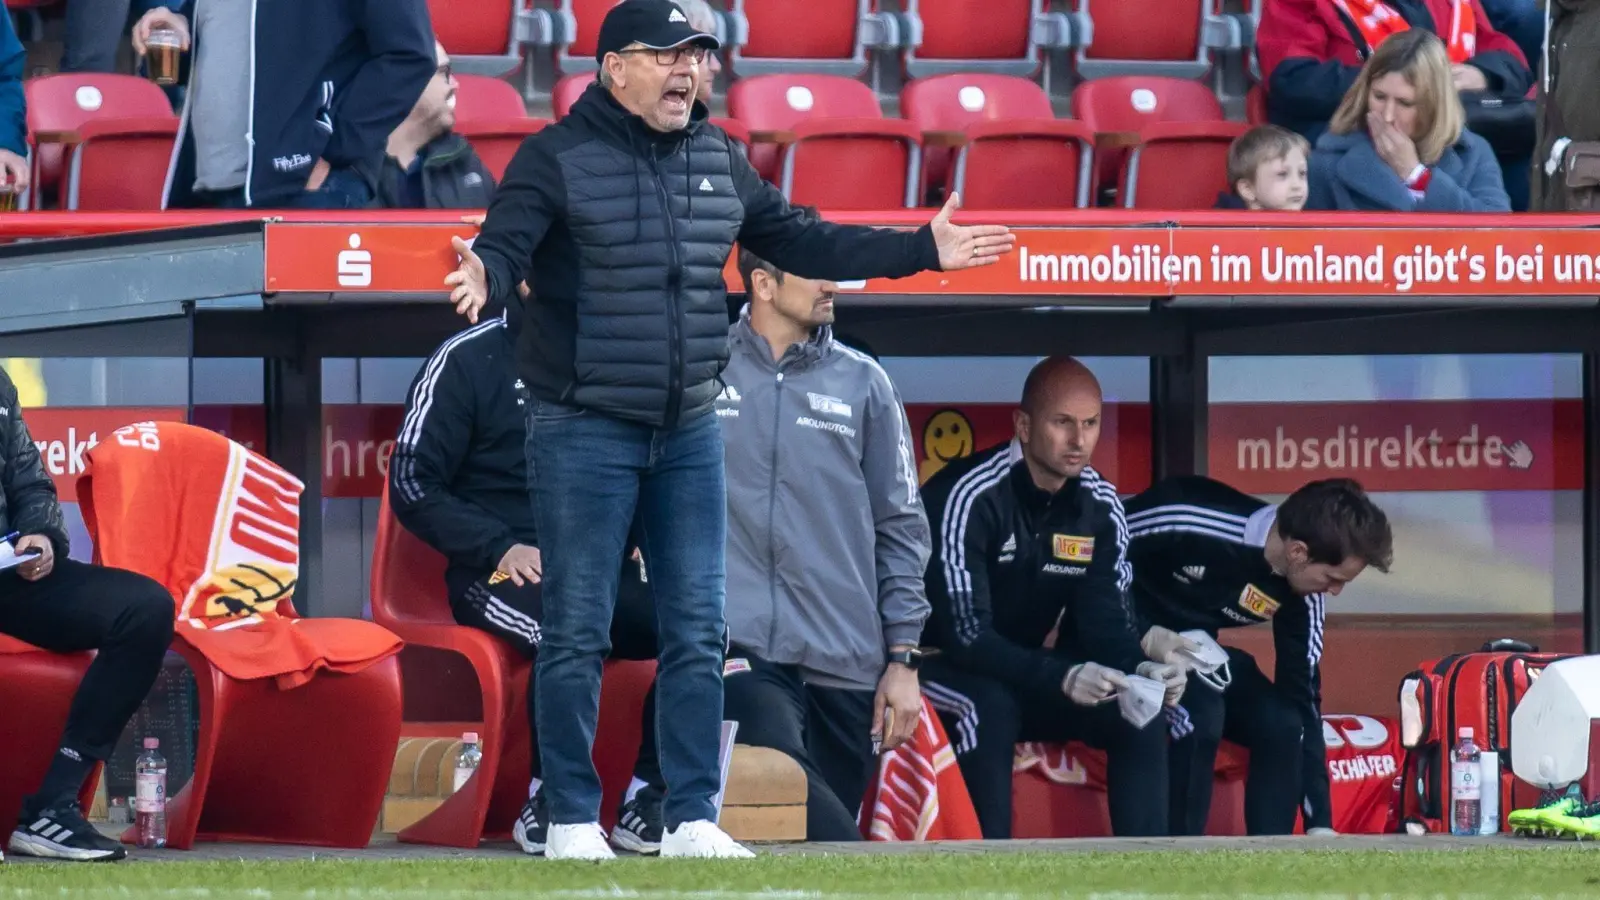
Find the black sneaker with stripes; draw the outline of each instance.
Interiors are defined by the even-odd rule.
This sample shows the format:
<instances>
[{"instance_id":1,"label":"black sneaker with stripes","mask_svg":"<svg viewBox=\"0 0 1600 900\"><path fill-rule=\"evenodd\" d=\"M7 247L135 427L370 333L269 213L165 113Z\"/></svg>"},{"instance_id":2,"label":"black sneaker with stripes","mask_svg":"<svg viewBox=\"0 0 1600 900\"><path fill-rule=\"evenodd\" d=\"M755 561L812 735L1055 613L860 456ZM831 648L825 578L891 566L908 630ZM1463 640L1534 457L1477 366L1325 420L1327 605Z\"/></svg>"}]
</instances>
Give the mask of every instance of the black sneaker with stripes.
<instances>
[{"instance_id":1,"label":"black sneaker with stripes","mask_svg":"<svg viewBox=\"0 0 1600 900\"><path fill-rule=\"evenodd\" d=\"M67 805L35 812L24 811L10 839L9 847L13 854L68 861L112 861L124 859L128 853L121 843L103 835L86 820L75 806Z\"/></svg>"},{"instance_id":2,"label":"black sneaker with stripes","mask_svg":"<svg viewBox=\"0 0 1600 900\"><path fill-rule=\"evenodd\" d=\"M524 852L531 855L542 855L546 849L548 826L548 815L542 791L538 791L527 800L513 828L513 839Z\"/></svg>"},{"instance_id":3,"label":"black sneaker with stripes","mask_svg":"<svg viewBox=\"0 0 1600 900\"><path fill-rule=\"evenodd\" d=\"M640 790L633 799L624 803L619 812L618 822L611 831L611 844L617 848L645 855L659 854L663 833L662 797L659 791L646 786Z\"/></svg>"}]
</instances>

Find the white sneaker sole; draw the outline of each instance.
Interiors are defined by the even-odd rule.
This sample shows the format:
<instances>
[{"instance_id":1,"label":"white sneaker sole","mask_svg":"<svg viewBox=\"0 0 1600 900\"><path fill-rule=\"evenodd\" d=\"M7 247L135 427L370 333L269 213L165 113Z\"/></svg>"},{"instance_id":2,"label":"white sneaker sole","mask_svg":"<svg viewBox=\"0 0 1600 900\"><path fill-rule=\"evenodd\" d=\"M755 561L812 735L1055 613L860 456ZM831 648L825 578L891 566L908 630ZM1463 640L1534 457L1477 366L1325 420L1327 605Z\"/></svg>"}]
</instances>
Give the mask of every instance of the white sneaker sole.
<instances>
[{"instance_id":1,"label":"white sneaker sole","mask_svg":"<svg viewBox=\"0 0 1600 900\"><path fill-rule=\"evenodd\" d=\"M609 846L601 845L600 848L582 851L553 852L548 846L544 855L547 860L573 860L597 862L610 861L616 858Z\"/></svg>"},{"instance_id":2,"label":"white sneaker sole","mask_svg":"<svg viewBox=\"0 0 1600 900\"><path fill-rule=\"evenodd\" d=\"M524 853L531 855L545 855L547 845L530 840L524 825L520 818L514 823L512 835L515 842Z\"/></svg>"},{"instance_id":3,"label":"white sneaker sole","mask_svg":"<svg viewBox=\"0 0 1600 900\"><path fill-rule=\"evenodd\" d=\"M9 846L11 853L40 858L82 862L107 861L114 861L118 858L117 851L74 848L61 845L40 837L17 831L11 835Z\"/></svg>"},{"instance_id":4,"label":"white sneaker sole","mask_svg":"<svg viewBox=\"0 0 1600 900\"><path fill-rule=\"evenodd\" d=\"M610 842L616 848L642 855L657 855L661 853L661 844L648 842L633 832L619 826L613 829L610 836Z\"/></svg>"}]
</instances>

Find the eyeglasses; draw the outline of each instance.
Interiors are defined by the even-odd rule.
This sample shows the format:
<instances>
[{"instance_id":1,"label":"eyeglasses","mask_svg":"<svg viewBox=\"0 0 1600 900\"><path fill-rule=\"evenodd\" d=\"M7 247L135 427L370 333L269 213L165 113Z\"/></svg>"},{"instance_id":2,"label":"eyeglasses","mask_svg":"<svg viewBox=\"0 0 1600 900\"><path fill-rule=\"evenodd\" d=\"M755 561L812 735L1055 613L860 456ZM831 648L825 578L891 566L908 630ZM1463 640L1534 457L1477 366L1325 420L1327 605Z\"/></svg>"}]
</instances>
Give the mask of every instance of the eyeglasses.
<instances>
[{"instance_id":1,"label":"eyeglasses","mask_svg":"<svg viewBox=\"0 0 1600 900\"><path fill-rule=\"evenodd\" d=\"M677 64L681 58L686 57L692 62L698 65L704 62L708 54L707 48L700 45L688 45L665 49L635 48L618 51L619 54L642 53L653 53L658 64L664 66L671 66Z\"/></svg>"},{"instance_id":2,"label":"eyeglasses","mask_svg":"<svg viewBox=\"0 0 1600 900\"><path fill-rule=\"evenodd\" d=\"M436 68L435 76L442 77L446 82L452 79L452 63L447 63Z\"/></svg>"}]
</instances>

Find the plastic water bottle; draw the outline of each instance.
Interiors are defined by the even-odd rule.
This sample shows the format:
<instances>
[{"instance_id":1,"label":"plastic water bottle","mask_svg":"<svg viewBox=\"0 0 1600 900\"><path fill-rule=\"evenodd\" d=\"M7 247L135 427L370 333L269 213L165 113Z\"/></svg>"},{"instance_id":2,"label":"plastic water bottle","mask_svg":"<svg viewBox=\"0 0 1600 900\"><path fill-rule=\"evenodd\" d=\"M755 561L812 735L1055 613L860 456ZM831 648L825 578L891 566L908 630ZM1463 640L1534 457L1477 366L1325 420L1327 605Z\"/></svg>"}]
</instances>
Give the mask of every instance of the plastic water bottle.
<instances>
[{"instance_id":1,"label":"plastic water bottle","mask_svg":"<svg viewBox=\"0 0 1600 900\"><path fill-rule=\"evenodd\" d=\"M158 751L159 743L157 738L147 737L143 741L144 751L136 760L135 820L137 831L137 846L144 848L158 848L166 845L167 831L165 808L166 799L167 761Z\"/></svg>"},{"instance_id":2,"label":"plastic water bottle","mask_svg":"<svg viewBox=\"0 0 1600 900\"><path fill-rule=\"evenodd\" d=\"M1463 726L1459 731L1459 739L1453 754L1451 786L1451 821L1453 834L1463 836L1479 834L1481 822L1481 755L1473 740L1473 728Z\"/></svg>"},{"instance_id":3,"label":"plastic water bottle","mask_svg":"<svg viewBox=\"0 0 1600 900\"><path fill-rule=\"evenodd\" d=\"M454 772L452 792L460 791L481 764L482 756L479 745L479 735L473 731L464 734L462 739L463 745L457 757Z\"/></svg>"}]
</instances>

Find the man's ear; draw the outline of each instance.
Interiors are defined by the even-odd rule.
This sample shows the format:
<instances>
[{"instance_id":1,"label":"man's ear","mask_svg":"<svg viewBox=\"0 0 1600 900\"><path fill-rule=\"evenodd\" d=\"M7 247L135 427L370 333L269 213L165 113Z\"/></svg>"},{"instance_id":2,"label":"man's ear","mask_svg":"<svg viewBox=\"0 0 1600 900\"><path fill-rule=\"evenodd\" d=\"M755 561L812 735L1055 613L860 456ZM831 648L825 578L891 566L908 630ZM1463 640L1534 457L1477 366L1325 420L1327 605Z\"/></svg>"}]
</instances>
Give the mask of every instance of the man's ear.
<instances>
[{"instance_id":1,"label":"man's ear","mask_svg":"<svg viewBox=\"0 0 1600 900\"><path fill-rule=\"evenodd\" d=\"M1019 441L1026 443L1030 440L1031 426L1031 417L1023 409L1019 408L1013 411L1013 421L1015 436Z\"/></svg>"},{"instance_id":2,"label":"man's ear","mask_svg":"<svg viewBox=\"0 0 1600 900\"><path fill-rule=\"evenodd\" d=\"M1290 540L1285 543L1286 558L1293 564L1297 566L1302 566L1310 562L1308 545L1304 541Z\"/></svg>"}]
</instances>

